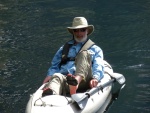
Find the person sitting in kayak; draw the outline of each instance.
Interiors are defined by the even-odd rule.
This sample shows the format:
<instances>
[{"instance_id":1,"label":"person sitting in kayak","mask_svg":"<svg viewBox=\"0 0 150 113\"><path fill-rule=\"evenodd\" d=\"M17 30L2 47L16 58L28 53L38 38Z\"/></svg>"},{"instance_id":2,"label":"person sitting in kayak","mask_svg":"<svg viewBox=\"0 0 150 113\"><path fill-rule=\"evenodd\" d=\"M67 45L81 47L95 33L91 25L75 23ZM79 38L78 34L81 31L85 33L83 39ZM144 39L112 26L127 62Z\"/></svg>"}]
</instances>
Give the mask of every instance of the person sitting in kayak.
<instances>
[{"instance_id":1,"label":"person sitting in kayak","mask_svg":"<svg viewBox=\"0 0 150 113\"><path fill-rule=\"evenodd\" d=\"M72 27L67 27L67 30L73 35L73 39L69 41L58 50L55 55L51 63L51 67L48 69L48 73L46 77L43 82L43 84L47 82L48 82L46 86L43 89L42 97L43 96L54 94L59 95L63 94L70 93L70 95L74 94L79 90L96 87L98 83L103 78L104 74L103 69L104 69L103 62L103 53L102 49L98 46L93 43L88 37L94 30L94 26L92 25L88 25L86 18L82 17L75 17L73 20Z\"/></svg>"}]
</instances>

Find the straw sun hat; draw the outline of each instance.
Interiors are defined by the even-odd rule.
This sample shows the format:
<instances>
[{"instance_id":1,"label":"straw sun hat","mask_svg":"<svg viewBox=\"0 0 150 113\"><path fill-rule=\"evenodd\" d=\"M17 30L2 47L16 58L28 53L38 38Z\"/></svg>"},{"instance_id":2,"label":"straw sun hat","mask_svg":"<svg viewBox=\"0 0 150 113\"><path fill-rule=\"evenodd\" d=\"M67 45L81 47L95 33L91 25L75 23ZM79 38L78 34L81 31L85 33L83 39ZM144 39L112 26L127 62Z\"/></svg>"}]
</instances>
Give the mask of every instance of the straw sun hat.
<instances>
[{"instance_id":1,"label":"straw sun hat","mask_svg":"<svg viewBox=\"0 0 150 113\"><path fill-rule=\"evenodd\" d=\"M88 34L86 35L90 35L94 30L94 26L92 25L88 25L88 23L86 19L87 18L81 17L75 17L73 20L72 27L67 27L68 31L72 34L73 34L73 29L87 28L88 28Z\"/></svg>"}]
</instances>

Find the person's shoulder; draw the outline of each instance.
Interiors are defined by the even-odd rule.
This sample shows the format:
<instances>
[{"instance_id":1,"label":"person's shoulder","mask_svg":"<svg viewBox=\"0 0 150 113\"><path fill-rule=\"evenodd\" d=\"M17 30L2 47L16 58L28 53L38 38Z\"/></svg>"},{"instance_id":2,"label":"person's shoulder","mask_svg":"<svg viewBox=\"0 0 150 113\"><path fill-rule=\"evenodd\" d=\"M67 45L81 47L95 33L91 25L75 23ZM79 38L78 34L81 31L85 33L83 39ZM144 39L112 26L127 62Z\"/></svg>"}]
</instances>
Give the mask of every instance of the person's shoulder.
<instances>
[{"instance_id":1,"label":"person's shoulder","mask_svg":"<svg viewBox=\"0 0 150 113\"><path fill-rule=\"evenodd\" d=\"M90 53L94 55L94 54L101 53L103 52L101 48L97 45L95 45L95 44L91 46L89 50Z\"/></svg>"},{"instance_id":2,"label":"person's shoulder","mask_svg":"<svg viewBox=\"0 0 150 113\"><path fill-rule=\"evenodd\" d=\"M95 45L92 45L91 49L98 50L102 50L98 45L94 44Z\"/></svg>"},{"instance_id":3,"label":"person's shoulder","mask_svg":"<svg viewBox=\"0 0 150 113\"><path fill-rule=\"evenodd\" d=\"M74 40L70 40L67 42L65 43L72 44L74 43Z\"/></svg>"},{"instance_id":4,"label":"person's shoulder","mask_svg":"<svg viewBox=\"0 0 150 113\"><path fill-rule=\"evenodd\" d=\"M65 45L68 44L73 44L75 42L72 40L70 40L68 41L61 46L58 51L62 51L63 50Z\"/></svg>"}]
</instances>

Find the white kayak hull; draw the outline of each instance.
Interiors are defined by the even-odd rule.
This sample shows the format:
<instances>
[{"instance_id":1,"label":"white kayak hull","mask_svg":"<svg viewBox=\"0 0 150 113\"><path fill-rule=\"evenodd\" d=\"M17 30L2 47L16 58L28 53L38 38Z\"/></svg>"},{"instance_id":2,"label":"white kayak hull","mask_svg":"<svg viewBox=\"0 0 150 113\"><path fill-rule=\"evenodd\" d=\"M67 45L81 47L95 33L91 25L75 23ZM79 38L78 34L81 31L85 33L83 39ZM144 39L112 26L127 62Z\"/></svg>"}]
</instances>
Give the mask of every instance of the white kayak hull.
<instances>
[{"instance_id":1,"label":"white kayak hull","mask_svg":"<svg viewBox=\"0 0 150 113\"><path fill-rule=\"evenodd\" d=\"M107 86L102 90L100 90L95 93L89 97L87 102L84 108L82 109L80 109L80 108L76 102L70 97L58 95L53 95L42 97L41 96L43 91L42 88L44 87L44 83L33 95L31 95L26 107L26 113L60 113L96 113L94 112L102 113L106 110L105 109L109 103L111 99L111 96L112 84L111 84ZM105 83L112 79L111 78L106 72L104 76L104 77L99 84L100 85ZM79 98L83 96L86 93L77 93L77 94ZM90 89L92 90L96 89L94 88ZM110 72L110 67L109 70ZM111 70L112 72L112 69Z\"/></svg>"}]
</instances>

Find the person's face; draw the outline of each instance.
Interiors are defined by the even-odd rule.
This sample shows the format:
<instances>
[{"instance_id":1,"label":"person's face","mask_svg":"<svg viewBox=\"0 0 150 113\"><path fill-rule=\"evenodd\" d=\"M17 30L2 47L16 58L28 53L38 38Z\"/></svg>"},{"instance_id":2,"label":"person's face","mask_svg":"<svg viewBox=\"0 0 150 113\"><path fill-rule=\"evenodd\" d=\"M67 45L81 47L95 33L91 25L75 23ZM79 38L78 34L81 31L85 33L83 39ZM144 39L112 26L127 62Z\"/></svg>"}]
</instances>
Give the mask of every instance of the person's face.
<instances>
[{"instance_id":1,"label":"person's face","mask_svg":"<svg viewBox=\"0 0 150 113\"><path fill-rule=\"evenodd\" d=\"M82 28L78 29L74 29L73 32L75 39L77 42L81 42L86 40L87 39L88 29L86 28Z\"/></svg>"}]
</instances>

